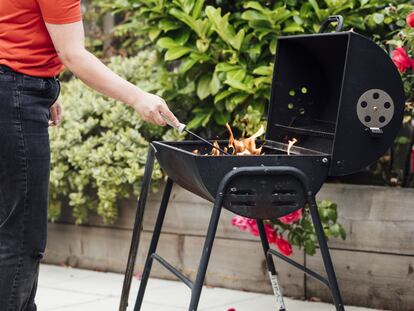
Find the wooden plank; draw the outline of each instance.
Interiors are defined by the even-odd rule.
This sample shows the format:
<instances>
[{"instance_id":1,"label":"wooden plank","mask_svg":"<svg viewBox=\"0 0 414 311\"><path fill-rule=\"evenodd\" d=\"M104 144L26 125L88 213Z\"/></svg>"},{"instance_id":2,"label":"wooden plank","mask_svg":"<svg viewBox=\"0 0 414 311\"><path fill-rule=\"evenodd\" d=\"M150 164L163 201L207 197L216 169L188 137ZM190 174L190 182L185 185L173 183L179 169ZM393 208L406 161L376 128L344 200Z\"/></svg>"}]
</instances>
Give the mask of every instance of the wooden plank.
<instances>
[{"instance_id":1,"label":"wooden plank","mask_svg":"<svg viewBox=\"0 0 414 311\"><path fill-rule=\"evenodd\" d=\"M131 232L126 230L57 224L52 224L49 228L49 241L44 262L54 264L64 264L76 267L104 271L110 271L124 273L126 265L130 242ZM266 274L264 258L260 242L244 241L238 241L216 238L206 280L207 285L259 292L271 292L270 283ZM163 234L160 241L158 253L194 280L201 255L201 249L204 242L204 238L192 236L186 236L171 234ZM281 285L286 295L300 297L304 296L304 276L284 263L278 262L276 265L280 274ZM135 271L142 271L149 243L149 233L143 233ZM151 276L169 279L175 278L158 264L154 263ZM303 263L303 254L296 249L294 259Z\"/></svg>"},{"instance_id":2,"label":"wooden plank","mask_svg":"<svg viewBox=\"0 0 414 311\"><path fill-rule=\"evenodd\" d=\"M336 248L352 250L359 250L409 255L414 255L414 189L402 189L386 187L362 186L348 185L326 184L318 195L318 199L328 199L338 203L339 222L343 224L347 233L347 238L345 242L339 239L334 239L330 241L330 246Z\"/></svg>"},{"instance_id":3,"label":"wooden plank","mask_svg":"<svg viewBox=\"0 0 414 311\"><path fill-rule=\"evenodd\" d=\"M208 285L257 292L262 292L271 293L272 291L267 272L265 260L260 241L236 241L227 239L217 238L214 244L207 276L206 279ZM283 262L275 261L276 266L279 273L279 278L284 294L295 297L304 297L304 275L295 269ZM190 236L185 238L183 253L183 264L186 274L191 275L194 279L199 262L202 248L204 242L204 238ZM303 253L297 249L294 249L293 259L303 264L304 258Z\"/></svg>"},{"instance_id":4,"label":"wooden plank","mask_svg":"<svg viewBox=\"0 0 414 311\"><path fill-rule=\"evenodd\" d=\"M333 239L329 242L331 247L342 249L381 252L408 255L414 255L414 209L412 208L414 200L414 190L382 187L346 185L340 184L325 184L319 194L317 199L330 199L338 204L339 222L344 225L347 233L347 240ZM198 197L176 185L173 191L164 226L163 232L190 235L205 236L212 208L212 203ZM255 241L254 237L231 226L231 219L235 215L224 209L217 233L218 237L229 239L239 239ZM119 218L115 224L108 226L116 228L131 229L135 217L136 199L121 201ZM158 210L161 197L161 193L151 195L147 207L144 228L148 231L152 230ZM89 224L106 227L99 218L91 212ZM73 222L70 215L70 210L64 209L64 221Z\"/></svg>"},{"instance_id":5,"label":"wooden plank","mask_svg":"<svg viewBox=\"0 0 414 311\"><path fill-rule=\"evenodd\" d=\"M412 310L414 307L414 256L406 256L361 252L357 252L342 250L331 250L331 252L343 298L345 304L352 305L365 306L373 308L383 308L398 311ZM310 297L318 297L325 301L331 301L329 292L324 285L308 277L307 282L307 292ZM306 261L309 268L314 269L320 273L324 273L323 263L319 253L312 257L308 255Z\"/></svg>"},{"instance_id":6,"label":"wooden plank","mask_svg":"<svg viewBox=\"0 0 414 311\"><path fill-rule=\"evenodd\" d=\"M104 228L56 224L51 224L49 227L49 239L44 262L59 265L65 264L74 267L103 271L108 271L124 273L126 266L129 251L131 235L131 231L122 230L110 228ZM161 255L166 257L171 263L179 268L182 266L179 253L180 237L176 235L164 234L160 241L159 249ZM144 261L146 257L149 244L150 234L144 233L141 240L135 268L136 272L143 270ZM159 265L154 263L153 272L153 276L163 278L173 279L172 275Z\"/></svg>"}]
</instances>

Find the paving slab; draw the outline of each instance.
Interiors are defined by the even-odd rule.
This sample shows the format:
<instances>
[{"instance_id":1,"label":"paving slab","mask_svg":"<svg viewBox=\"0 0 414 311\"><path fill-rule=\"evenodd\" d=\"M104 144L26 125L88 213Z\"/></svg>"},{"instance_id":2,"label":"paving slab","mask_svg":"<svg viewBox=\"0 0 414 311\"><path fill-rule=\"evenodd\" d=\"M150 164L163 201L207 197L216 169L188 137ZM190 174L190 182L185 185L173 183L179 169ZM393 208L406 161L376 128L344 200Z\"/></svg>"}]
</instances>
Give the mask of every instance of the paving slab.
<instances>
[{"instance_id":1,"label":"paving slab","mask_svg":"<svg viewBox=\"0 0 414 311\"><path fill-rule=\"evenodd\" d=\"M48 265L41 265L37 299L38 311L117 311L123 282L123 274L101 272ZM199 311L226 311L232 307L237 311L276 310L274 296L219 288L205 287L201 297ZM142 311L186 311L190 296L190 291L186 286L179 282L155 279L150 279L143 305ZM334 311L335 309L332 305L324 303L303 301L284 298L288 311ZM134 278L132 285L128 310L133 310L134 302L139 287L139 280ZM376 311L371 309L355 307L347 307L346 311Z\"/></svg>"}]
</instances>

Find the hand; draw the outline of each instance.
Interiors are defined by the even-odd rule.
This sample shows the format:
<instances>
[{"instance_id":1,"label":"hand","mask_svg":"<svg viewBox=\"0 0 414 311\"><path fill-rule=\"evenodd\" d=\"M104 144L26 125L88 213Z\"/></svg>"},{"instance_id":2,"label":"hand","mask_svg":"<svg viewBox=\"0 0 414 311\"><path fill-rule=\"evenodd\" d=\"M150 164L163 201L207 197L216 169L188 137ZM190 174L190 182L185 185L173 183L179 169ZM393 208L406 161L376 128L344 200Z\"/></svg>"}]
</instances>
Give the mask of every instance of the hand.
<instances>
[{"instance_id":1,"label":"hand","mask_svg":"<svg viewBox=\"0 0 414 311\"><path fill-rule=\"evenodd\" d=\"M57 101L49 108L50 112L50 117L49 126L57 126L60 124L62 115L62 109L60 103Z\"/></svg>"},{"instance_id":2,"label":"hand","mask_svg":"<svg viewBox=\"0 0 414 311\"><path fill-rule=\"evenodd\" d=\"M156 95L141 91L139 96L137 100L133 103L132 107L140 114L144 121L150 122L165 127L166 123L161 114L168 119L174 124L178 126L179 125L179 121L169 109L164 99Z\"/></svg>"}]
</instances>

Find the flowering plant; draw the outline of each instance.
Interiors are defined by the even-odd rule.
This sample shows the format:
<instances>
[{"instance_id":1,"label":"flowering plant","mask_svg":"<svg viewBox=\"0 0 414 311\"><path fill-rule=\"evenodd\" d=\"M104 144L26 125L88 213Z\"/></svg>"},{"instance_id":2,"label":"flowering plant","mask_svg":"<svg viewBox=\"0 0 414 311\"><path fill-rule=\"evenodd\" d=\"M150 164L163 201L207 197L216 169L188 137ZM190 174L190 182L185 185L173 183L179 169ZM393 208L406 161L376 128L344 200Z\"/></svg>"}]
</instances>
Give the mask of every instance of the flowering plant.
<instances>
[{"instance_id":1,"label":"flowering plant","mask_svg":"<svg viewBox=\"0 0 414 311\"><path fill-rule=\"evenodd\" d=\"M293 253L292 245L296 245L300 249L304 247L305 252L310 255L314 255L316 251L317 241L316 235L308 207L305 207L278 219L265 222L265 229L269 243L274 244L283 255L289 256ZM336 237L346 238L346 234L344 228L337 221L337 205L330 201L325 200L318 203L318 211L321 219L325 234L327 238ZM232 220L232 225L255 236L259 236L257 225L255 220L236 215Z\"/></svg>"},{"instance_id":2,"label":"flowering plant","mask_svg":"<svg viewBox=\"0 0 414 311\"><path fill-rule=\"evenodd\" d=\"M386 42L391 45L394 49L392 53L392 58L399 71L401 72L407 97L409 101L414 101L414 11L406 16L406 26L400 29L396 35L390 40ZM412 119L412 115L408 115L405 120L407 122ZM412 114L412 106L410 111Z\"/></svg>"}]
</instances>

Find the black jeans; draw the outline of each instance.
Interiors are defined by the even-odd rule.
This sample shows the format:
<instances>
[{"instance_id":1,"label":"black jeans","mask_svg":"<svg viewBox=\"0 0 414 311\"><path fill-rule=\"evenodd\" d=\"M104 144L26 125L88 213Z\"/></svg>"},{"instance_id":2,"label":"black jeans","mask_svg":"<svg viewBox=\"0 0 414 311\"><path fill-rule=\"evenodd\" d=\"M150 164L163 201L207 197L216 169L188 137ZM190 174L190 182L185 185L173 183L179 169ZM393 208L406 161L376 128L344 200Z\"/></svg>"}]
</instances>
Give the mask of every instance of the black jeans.
<instances>
[{"instance_id":1,"label":"black jeans","mask_svg":"<svg viewBox=\"0 0 414 311\"><path fill-rule=\"evenodd\" d=\"M0 66L0 311L35 311L36 307L34 301L37 285L39 262L45 250L47 234L47 216L49 173L50 167L50 151L48 131L48 123L50 115L49 108L57 98L60 90L59 82L54 78L37 78L17 73L4 66Z\"/></svg>"}]
</instances>

